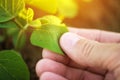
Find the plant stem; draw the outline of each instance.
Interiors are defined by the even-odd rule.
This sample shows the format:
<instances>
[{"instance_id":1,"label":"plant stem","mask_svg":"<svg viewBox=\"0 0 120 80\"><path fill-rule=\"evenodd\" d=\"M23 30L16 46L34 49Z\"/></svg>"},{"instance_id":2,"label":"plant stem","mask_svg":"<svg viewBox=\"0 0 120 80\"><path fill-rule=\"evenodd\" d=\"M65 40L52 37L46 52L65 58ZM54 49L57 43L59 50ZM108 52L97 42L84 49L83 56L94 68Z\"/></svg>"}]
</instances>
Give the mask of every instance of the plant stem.
<instances>
[{"instance_id":1,"label":"plant stem","mask_svg":"<svg viewBox=\"0 0 120 80\"><path fill-rule=\"evenodd\" d=\"M19 51L20 49L21 39L25 31L24 30L23 28L22 30L20 30L19 34L18 34L16 43L15 48L15 50Z\"/></svg>"},{"instance_id":2,"label":"plant stem","mask_svg":"<svg viewBox=\"0 0 120 80\"><path fill-rule=\"evenodd\" d=\"M17 18L14 20L15 22L18 26L18 27L20 30L18 34L15 46L15 50L19 51L20 49L22 37L23 37L26 29L28 28L29 24L23 25L22 24Z\"/></svg>"},{"instance_id":3,"label":"plant stem","mask_svg":"<svg viewBox=\"0 0 120 80\"><path fill-rule=\"evenodd\" d=\"M14 20L16 24L17 24L20 29L23 29L23 27L21 23L16 19Z\"/></svg>"}]
</instances>

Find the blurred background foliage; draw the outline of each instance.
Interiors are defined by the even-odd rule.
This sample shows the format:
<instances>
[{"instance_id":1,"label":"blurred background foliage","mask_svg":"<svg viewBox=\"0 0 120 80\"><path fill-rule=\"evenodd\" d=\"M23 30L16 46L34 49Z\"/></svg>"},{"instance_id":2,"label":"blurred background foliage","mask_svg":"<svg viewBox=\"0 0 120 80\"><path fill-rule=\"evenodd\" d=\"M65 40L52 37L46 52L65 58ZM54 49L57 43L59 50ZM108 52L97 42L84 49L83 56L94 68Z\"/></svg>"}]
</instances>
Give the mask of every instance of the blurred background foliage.
<instances>
[{"instance_id":1,"label":"blurred background foliage","mask_svg":"<svg viewBox=\"0 0 120 80\"><path fill-rule=\"evenodd\" d=\"M81 28L91 28L98 29L107 30L111 31L120 32L120 0L74 0L77 2L79 9L77 16L71 19L72 18L67 18L64 20L64 24L65 23L69 26ZM33 7L35 11L35 15L36 17L45 15L48 14L43 11Z\"/></svg>"},{"instance_id":2,"label":"blurred background foliage","mask_svg":"<svg viewBox=\"0 0 120 80\"><path fill-rule=\"evenodd\" d=\"M76 0L79 5L79 12L77 16L72 20L68 19L65 20L66 23L68 23L68 25L82 28L94 28L98 29L107 30L111 31L120 32L120 0Z\"/></svg>"}]
</instances>

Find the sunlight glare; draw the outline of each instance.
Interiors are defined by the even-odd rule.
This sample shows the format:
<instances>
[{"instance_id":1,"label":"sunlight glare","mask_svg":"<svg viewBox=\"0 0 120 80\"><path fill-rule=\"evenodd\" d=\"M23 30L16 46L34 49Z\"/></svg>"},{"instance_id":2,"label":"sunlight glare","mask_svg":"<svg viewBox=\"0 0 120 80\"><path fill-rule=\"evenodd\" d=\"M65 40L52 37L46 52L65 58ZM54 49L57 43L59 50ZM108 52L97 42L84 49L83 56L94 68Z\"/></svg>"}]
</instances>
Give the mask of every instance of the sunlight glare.
<instances>
[{"instance_id":1,"label":"sunlight glare","mask_svg":"<svg viewBox=\"0 0 120 80\"><path fill-rule=\"evenodd\" d=\"M83 1L88 3L94 1L92 0L83 0Z\"/></svg>"}]
</instances>

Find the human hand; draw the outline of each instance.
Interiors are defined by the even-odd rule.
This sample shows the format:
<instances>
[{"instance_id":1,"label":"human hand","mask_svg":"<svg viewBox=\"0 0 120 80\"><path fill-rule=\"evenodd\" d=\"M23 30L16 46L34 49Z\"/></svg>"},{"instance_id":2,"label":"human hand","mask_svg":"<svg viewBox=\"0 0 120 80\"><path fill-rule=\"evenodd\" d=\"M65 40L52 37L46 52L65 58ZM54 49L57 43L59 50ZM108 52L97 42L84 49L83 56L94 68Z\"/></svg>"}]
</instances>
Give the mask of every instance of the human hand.
<instances>
[{"instance_id":1,"label":"human hand","mask_svg":"<svg viewBox=\"0 0 120 80\"><path fill-rule=\"evenodd\" d=\"M36 70L37 74L40 78L40 80L116 80L120 80L120 34L116 33L102 31L96 30L90 30L78 29L70 28L70 32L63 34L63 35L60 40L60 44L63 50L66 54L66 56L62 56L54 53L48 50L44 49L42 55L43 55L43 59L38 62L36 66ZM84 36L86 38L83 38ZM81 37L82 35L83 37ZM71 32L73 33L70 33ZM74 34L75 33L77 34Z\"/></svg>"}]
</instances>

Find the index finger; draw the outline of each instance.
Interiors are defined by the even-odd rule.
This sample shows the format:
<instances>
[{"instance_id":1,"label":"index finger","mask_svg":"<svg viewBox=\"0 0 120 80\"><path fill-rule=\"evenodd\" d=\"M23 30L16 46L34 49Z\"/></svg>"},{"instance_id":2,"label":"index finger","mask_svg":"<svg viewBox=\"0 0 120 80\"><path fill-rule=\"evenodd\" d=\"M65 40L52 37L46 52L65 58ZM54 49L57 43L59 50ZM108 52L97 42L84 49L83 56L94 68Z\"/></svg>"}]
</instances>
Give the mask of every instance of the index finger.
<instances>
[{"instance_id":1,"label":"index finger","mask_svg":"<svg viewBox=\"0 0 120 80\"><path fill-rule=\"evenodd\" d=\"M112 32L99 30L93 29L83 29L73 28L69 28L69 31L77 34L86 38L100 42L107 43L112 43L110 42L115 43L120 43L120 33Z\"/></svg>"}]
</instances>

